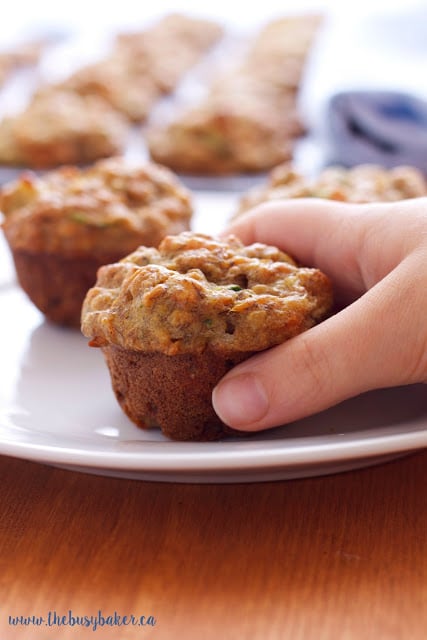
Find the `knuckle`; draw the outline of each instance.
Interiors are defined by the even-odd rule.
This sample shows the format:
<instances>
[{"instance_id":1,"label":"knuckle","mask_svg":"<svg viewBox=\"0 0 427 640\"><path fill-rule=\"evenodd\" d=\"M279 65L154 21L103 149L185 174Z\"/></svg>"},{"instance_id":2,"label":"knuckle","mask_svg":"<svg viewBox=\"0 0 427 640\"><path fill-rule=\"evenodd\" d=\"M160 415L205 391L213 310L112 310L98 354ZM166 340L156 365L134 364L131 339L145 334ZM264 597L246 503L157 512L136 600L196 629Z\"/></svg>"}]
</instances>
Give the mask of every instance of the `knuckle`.
<instances>
[{"instance_id":1,"label":"knuckle","mask_svg":"<svg viewBox=\"0 0 427 640\"><path fill-rule=\"evenodd\" d=\"M297 370L300 378L306 381L304 386L306 386L305 392L312 397L316 397L322 394L330 378L330 374L327 357L318 343L310 336L303 334L299 337L299 347L297 355L298 361Z\"/></svg>"}]
</instances>

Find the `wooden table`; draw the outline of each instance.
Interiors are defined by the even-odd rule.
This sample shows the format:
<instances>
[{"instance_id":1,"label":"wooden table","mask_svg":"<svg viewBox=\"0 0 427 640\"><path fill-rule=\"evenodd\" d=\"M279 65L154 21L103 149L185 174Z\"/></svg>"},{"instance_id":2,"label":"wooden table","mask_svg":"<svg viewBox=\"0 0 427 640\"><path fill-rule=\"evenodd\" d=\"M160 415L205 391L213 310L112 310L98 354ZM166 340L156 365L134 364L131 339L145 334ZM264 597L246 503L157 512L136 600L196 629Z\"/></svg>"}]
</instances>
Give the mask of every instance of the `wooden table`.
<instances>
[{"instance_id":1,"label":"wooden table","mask_svg":"<svg viewBox=\"0 0 427 640\"><path fill-rule=\"evenodd\" d=\"M0 456L0 639L76 638L229 640L425 640L427 636L427 450L375 467L328 477L260 484L210 485L162 484L92 476ZM155 616L156 626L99 626L94 633L93 627L54 625L55 618L69 623L78 616L99 616L99 610L106 621L118 623L117 615ZM10 626L9 616L42 616L46 622L49 611L51 626Z\"/></svg>"}]
</instances>

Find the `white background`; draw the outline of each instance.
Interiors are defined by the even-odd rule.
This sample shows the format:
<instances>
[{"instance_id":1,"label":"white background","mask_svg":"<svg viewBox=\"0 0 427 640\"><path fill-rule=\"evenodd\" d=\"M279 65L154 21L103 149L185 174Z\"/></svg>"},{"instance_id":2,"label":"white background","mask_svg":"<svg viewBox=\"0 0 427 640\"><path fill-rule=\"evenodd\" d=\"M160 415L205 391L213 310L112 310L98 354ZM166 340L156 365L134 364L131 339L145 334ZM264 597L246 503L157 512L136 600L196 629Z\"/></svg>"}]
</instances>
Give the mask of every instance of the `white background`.
<instances>
[{"instance_id":1,"label":"white background","mask_svg":"<svg viewBox=\"0 0 427 640\"><path fill-rule=\"evenodd\" d=\"M0 43L8 41L17 35L34 28L63 28L71 30L85 30L93 33L123 26L137 28L143 22L168 11L185 11L204 16L221 19L227 23L244 27L254 25L273 16L291 12L296 13L307 10L329 10L335 14L350 18L382 12L397 16L403 11L411 11L415 8L427 7L425 3L415 0L361 0L349 3L344 0L293 0L261 0L261 2L233 2L229 0L214 0L210 2L201 2L197 0L177 0L168 2L136 0L105 0L101 1L81 0L73 0L66 2L59 0L3 0L0 27Z\"/></svg>"}]
</instances>

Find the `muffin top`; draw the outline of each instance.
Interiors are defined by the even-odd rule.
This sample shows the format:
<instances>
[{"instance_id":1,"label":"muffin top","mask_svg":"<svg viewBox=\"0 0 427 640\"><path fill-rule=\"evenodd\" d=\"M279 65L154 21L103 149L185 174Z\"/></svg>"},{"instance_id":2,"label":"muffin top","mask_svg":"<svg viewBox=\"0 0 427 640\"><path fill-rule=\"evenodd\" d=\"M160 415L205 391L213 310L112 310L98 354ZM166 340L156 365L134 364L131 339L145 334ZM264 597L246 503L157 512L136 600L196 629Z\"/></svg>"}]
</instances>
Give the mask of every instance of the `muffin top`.
<instances>
[{"instance_id":1,"label":"muffin top","mask_svg":"<svg viewBox=\"0 0 427 640\"><path fill-rule=\"evenodd\" d=\"M82 333L91 340L91 346L115 345L134 351L159 352L171 355L203 352L206 348L223 355L259 351L280 343L312 326L327 314L332 304L331 284L326 275L315 269L298 267L290 257L278 249L258 243L246 247L233 235L222 241L206 235L186 232L164 238L158 249L141 247L119 262L101 267L96 285L88 292L82 309Z\"/></svg>"},{"instance_id":2,"label":"muffin top","mask_svg":"<svg viewBox=\"0 0 427 640\"><path fill-rule=\"evenodd\" d=\"M101 255L113 252L125 255L141 244L156 246L167 233L177 233L188 228L192 212L190 194L169 170L152 162L138 167L129 167L122 158L113 158L101 161L88 168L64 167L46 174L41 178L29 173L0 190L0 208L5 215L4 230L11 247L31 250L74 255L90 252Z\"/></svg>"},{"instance_id":3,"label":"muffin top","mask_svg":"<svg viewBox=\"0 0 427 640\"><path fill-rule=\"evenodd\" d=\"M243 103L240 96L216 95L212 94L207 102L190 110L174 121L165 126L154 126L147 132L146 138L150 154L155 161L163 163L175 171L197 175L204 174L225 175L244 172L255 172L269 169L273 166L290 158L292 153L292 137L294 130L302 131L294 108L289 109L287 118L278 118L279 114L270 108L269 102L259 95L247 95Z\"/></svg>"},{"instance_id":4,"label":"muffin top","mask_svg":"<svg viewBox=\"0 0 427 640\"><path fill-rule=\"evenodd\" d=\"M283 163L275 168L271 173L267 184L249 191L241 200L238 214L262 202L273 200L306 197L314 197L356 203L395 201L427 195L427 182L421 172L417 168L409 166L398 166L389 170L378 165L368 164L358 165L350 169L337 166L330 167L321 171L317 177L310 179L295 171L289 163Z\"/></svg>"}]
</instances>

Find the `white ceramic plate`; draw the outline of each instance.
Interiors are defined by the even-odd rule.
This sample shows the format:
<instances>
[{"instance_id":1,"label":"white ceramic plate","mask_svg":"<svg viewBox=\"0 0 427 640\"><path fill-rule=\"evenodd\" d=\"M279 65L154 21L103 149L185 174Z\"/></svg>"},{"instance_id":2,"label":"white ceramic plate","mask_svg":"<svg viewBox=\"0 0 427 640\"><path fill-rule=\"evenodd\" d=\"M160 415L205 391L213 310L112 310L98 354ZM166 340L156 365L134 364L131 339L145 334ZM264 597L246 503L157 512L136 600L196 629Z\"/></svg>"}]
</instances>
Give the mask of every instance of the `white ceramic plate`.
<instances>
[{"instance_id":1,"label":"white ceramic plate","mask_svg":"<svg viewBox=\"0 0 427 640\"><path fill-rule=\"evenodd\" d=\"M1 330L0 335L0 453L93 473L149 480L196 482L239 482L281 479L325 474L368 465L427 445L427 400L424 385L367 394L308 419L253 436L246 440L231 440L214 443L179 443L168 441L156 431L142 431L129 422L118 406L111 390L108 373L99 350L89 348L85 339L76 331L57 328L47 323L16 286L11 283L0 285Z\"/></svg>"}]
</instances>

